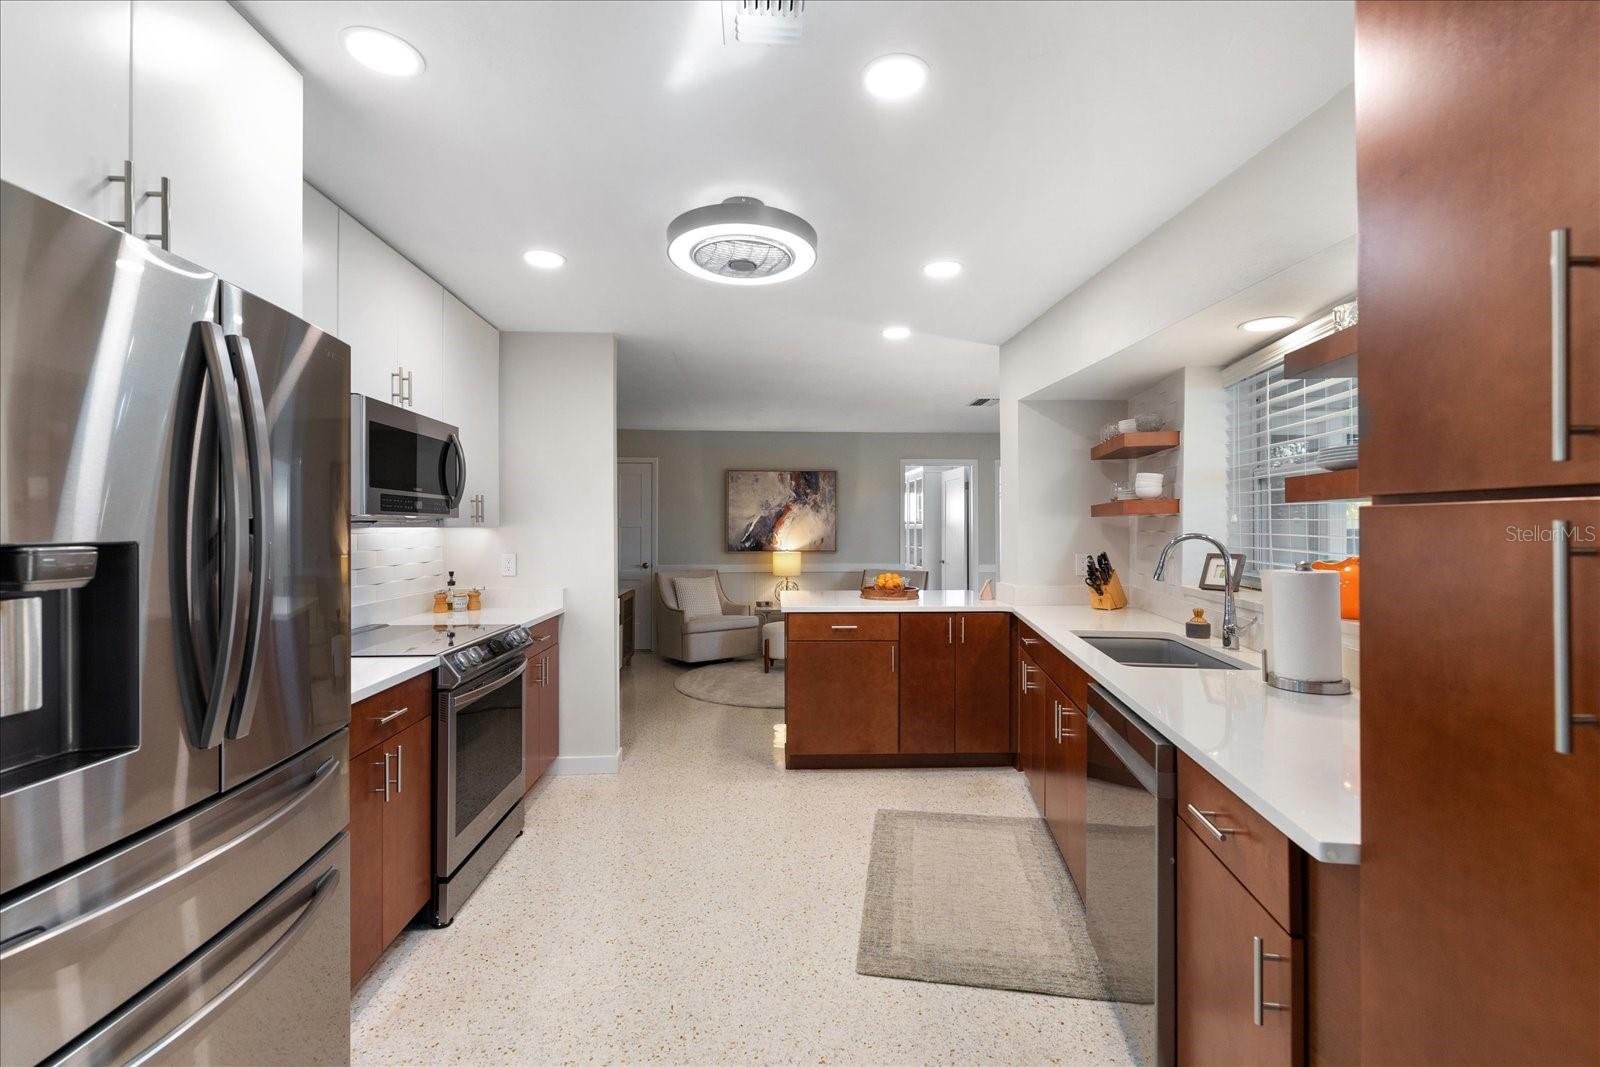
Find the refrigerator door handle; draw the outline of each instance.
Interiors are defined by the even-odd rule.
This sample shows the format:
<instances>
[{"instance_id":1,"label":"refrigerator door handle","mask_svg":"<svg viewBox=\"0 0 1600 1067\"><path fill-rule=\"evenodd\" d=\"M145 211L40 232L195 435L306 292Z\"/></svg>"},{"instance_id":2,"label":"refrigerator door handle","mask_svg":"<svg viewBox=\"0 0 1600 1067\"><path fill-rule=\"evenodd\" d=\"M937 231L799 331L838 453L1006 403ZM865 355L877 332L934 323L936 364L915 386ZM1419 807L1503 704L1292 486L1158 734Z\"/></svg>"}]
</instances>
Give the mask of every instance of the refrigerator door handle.
<instances>
[{"instance_id":1,"label":"refrigerator door handle","mask_svg":"<svg viewBox=\"0 0 1600 1067\"><path fill-rule=\"evenodd\" d=\"M239 395L219 324L203 320L198 324L204 372L183 395L180 403L192 403L196 421L193 439L174 441L174 484L188 486L184 501L175 501L172 517L174 556L172 571L175 635L179 650L181 680L196 748L211 749L222 742L239 668L243 564L249 549L245 494L248 466ZM197 410L207 393L216 419L222 471L219 516L219 602L210 664L199 663L203 621L201 607L208 582L199 570L202 530L197 530L200 473L203 414Z\"/></svg>"},{"instance_id":2,"label":"refrigerator door handle","mask_svg":"<svg viewBox=\"0 0 1600 1067\"><path fill-rule=\"evenodd\" d=\"M270 433L264 399L250 341L241 335L227 337L228 352L243 402L242 421L248 452L249 482L252 522L248 562L249 566L250 597L237 694L230 713L226 738L237 740L249 735L256 697L256 677L262 638L272 600L271 551L274 529Z\"/></svg>"},{"instance_id":3,"label":"refrigerator door handle","mask_svg":"<svg viewBox=\"0 0 1600 1067\"><path fill-rule=\"evenodd\" d=\"M314 885L302 911L267 950L226 986L191 1015L151 1045L127 1061L128 1067L142 1067L161 1057L163 1053L198 1027L267 972L303 935L340 880L340 869L334 866L321 876Z\"/></svg>"}]
</instances>

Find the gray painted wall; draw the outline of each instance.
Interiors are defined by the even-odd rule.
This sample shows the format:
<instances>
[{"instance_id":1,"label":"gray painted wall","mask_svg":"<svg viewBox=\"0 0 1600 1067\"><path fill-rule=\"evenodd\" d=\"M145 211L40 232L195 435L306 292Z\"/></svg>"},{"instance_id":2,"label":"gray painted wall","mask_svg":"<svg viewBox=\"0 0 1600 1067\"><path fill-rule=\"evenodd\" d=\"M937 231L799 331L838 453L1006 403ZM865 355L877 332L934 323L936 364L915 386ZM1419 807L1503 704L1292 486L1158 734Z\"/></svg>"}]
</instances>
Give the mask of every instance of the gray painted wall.
<instances>
[{"instance_id":1,"label":"gray painted wall","mask_svg":"<svg viewBox=\"0 0 1600 1067\"><path fill-rule=\"evenodd\" d=\"M808 553L803 564L809 572L835 565L886 565L898 562L901 460L975 460L978 567L996 564L996 497L995 464L1001 454L999 434L766 433L726 431L659 431L619 430L617 456L660 459L658 554L659 565L767 566L770 558L765 553L733 553L725 551L725 471L729 469L827 469L838 470L839 511L838 550L832 553Z\"/></svg>"}]
</instances>

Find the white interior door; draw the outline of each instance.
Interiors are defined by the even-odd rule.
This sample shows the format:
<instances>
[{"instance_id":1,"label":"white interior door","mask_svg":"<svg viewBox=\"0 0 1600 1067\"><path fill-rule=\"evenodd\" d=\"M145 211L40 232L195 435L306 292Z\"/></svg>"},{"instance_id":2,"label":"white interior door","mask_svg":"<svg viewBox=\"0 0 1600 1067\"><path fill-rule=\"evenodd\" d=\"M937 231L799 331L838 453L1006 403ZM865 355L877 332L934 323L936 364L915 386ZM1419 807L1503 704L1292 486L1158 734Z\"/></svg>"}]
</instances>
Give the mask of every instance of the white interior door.
<instances>
[{"instance_id":1,"label":"white interior door","mask_svg":"<svg viewBox=\"0 0 1600 1067\"><path fill-rule=\"evenodd\" d=\"M655 569L655 464L647 461L621 460L618 465L618 549L619 589L634 589L635 650L653 649L653 590L651 586Z\"/></svg>"},{"instance_id":2,"label":"white interior door","mask_svg":"<svg viewBox=\"0 0 1600 1067\"><path fill-rule=\"evenodd\" d=\"M943 489L941 561L942 589L968 589L967 482L965 468L953 468L943 472Z\"/></svg>"}]
</instances>

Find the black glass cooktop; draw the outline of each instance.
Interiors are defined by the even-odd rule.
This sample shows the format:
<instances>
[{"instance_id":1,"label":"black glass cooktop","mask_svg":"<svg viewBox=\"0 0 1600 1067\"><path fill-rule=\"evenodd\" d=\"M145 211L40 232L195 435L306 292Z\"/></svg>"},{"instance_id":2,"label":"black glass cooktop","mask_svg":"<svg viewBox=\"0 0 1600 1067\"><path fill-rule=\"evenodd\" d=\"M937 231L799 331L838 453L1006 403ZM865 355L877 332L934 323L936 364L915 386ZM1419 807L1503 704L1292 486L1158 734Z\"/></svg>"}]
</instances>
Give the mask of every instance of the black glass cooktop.
<instances>
[{"instance_id":1,"label":"black glass cooktop","mask_svg":"<svg viewBox=\"0 0 1600 1067\"><path fill-rule=\"evenodd\" d=\"M502 625L466 624L456 625L384 625L352 634L352 655L359 657L406 656L435 656L447 651L480 641L510 627Z\"/></svg>"}]
</instances>

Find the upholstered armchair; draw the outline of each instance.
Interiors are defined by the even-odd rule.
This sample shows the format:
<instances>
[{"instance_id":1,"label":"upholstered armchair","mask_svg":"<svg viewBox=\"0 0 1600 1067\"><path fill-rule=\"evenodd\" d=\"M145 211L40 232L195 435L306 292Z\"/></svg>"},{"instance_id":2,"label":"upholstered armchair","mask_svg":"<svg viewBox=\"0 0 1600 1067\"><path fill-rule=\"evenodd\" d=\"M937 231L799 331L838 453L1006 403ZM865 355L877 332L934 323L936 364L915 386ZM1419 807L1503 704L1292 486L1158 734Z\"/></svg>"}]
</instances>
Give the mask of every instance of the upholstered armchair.
<instances>
[{"instance_id":1,"label":"upholstered armchair","mask_svg":"<svg viewBox=\"0 0 1600 1067\"><path fill-rule=\"evenodd\" d=\"M719 574L713 570L657 572L655 586L655 650L658 655L683 662L694 663L753 655L760 651L760 621L747 606L731 602L723 589ZM679 604L675 580L681 577L709 577L715 579L720 614L689 615Z\"/></svg>"}]
</instances>

